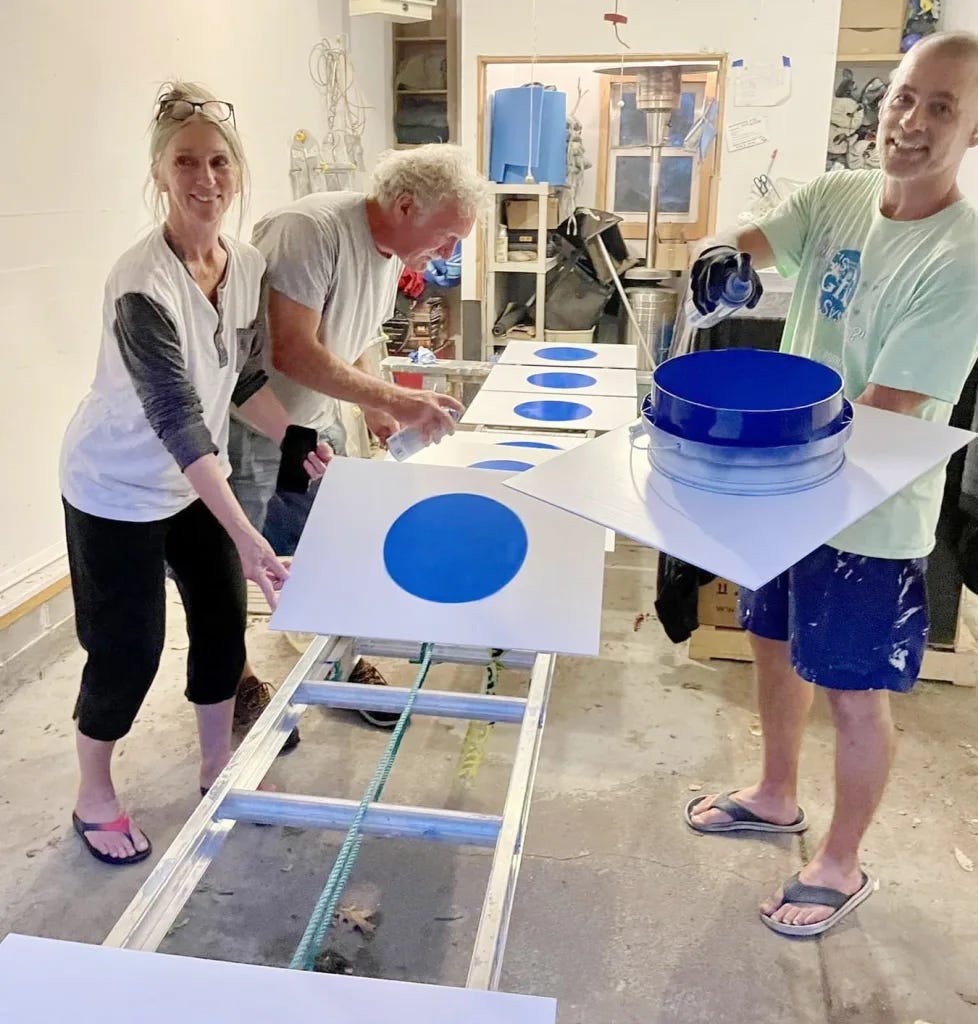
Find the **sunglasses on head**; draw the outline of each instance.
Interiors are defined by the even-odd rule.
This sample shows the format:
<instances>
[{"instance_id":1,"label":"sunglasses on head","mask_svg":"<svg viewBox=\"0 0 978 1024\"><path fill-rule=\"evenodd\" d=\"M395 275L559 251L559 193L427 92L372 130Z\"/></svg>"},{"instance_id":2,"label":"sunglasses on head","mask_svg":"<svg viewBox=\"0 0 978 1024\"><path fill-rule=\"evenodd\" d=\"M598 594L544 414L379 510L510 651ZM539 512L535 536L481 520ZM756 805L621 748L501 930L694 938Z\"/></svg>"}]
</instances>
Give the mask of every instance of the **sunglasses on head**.
<instances>
[{"instance_id":1,"label":"sunglasses on head","mask_svg":"<svg viewBox=\"0 0 978 1024\"><path fill-rule=\"evenodd\" d=\"M217 100L194 101L182 99L173 99L165 97L160 100L157 116L157 122L164 117L177 121L182 121L188 119L198 110L212 121L223 122L230 120L236 129L236 123L233 105L229 102Z\"/></svg>"}]
</instances>

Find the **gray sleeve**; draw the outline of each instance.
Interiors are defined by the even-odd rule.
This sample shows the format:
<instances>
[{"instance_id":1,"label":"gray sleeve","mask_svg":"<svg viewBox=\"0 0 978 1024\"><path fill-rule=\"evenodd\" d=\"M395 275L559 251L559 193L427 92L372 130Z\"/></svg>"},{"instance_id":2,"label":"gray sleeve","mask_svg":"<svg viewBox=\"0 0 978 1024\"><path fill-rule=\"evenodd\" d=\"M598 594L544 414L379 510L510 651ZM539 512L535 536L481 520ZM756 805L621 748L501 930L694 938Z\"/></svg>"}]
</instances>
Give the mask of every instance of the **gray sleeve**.
<instances>
[{"instance_id":1,"label":"gray sleeve","mask_svg":"<svg viewBox=\"0 0 978 1024\"><path fill-rule=\"evenodd\" d=\"M149 423L182 471L205 454L217 454L218 450L204 421L200 399L188 377L176 326L169 314L157 301L142 293L125 293L116 302L114 332L118 341L121 355Z\"/></svg>"},{"instance_id":2,"label":"gray sleeve","mask_svg":"<svg viewBox=\"0 0 978 1024\"><path fill-rule=\"evenodd\" d=\"M231 398L233 404L239 407L244 404L258 392L268 381L268 377L264 369L262 333L254 327L239 330L237 339L239 346L249 345L247 358L240 373Z\"/></svg>"},{"instance_id":3,"label":"gray sleeve","mask_svg":"<svg viewBox=\"0 0 978 1024\"><path fill-rule=\"evenodd\" d=\"M295 302L321 313L333 286L334 271L338 255L338 238L332 226L301 213L286 211L265 222L252 240L264 257L267 265L266 278L270 287Z\"/></svg>"}]
</instances>

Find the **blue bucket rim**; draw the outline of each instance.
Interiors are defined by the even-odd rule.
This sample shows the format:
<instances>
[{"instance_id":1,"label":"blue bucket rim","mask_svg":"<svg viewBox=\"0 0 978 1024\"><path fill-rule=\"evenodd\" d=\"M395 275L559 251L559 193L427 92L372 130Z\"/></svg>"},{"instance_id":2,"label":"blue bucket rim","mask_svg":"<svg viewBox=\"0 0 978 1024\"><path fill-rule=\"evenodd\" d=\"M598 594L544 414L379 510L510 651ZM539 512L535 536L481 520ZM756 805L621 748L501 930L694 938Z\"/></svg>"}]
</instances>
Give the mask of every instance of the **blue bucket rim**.
<instances>
[{"instance_id":1,"label":"blue bucket rim","mask_svg":"<svg viewBox=\"0 0 978 1024\"><path fill-rule=\"evenodd\" d=\"M670 363L692 357L715 356L733 352L744 352L761 353L764 358L770 356L813 364L833 374L838 380L838 386L836 390L820 399L818 403L808 403L780 408L750 409L743 409L732 407L722 407L722 411L736 413L751 413L762 415L797 411L809 408L816 404L835 399L843 391L844 381L840 374L833 368L808 357L762 349L722 349L685 353L668 360L656 367L652 374L652 387L673 399L692 407L713 410L717 410L721 408L694 401L661 386L656 379L656 373ZM652 393L651 389L646 401L652 402ZM643 401L643 416L645 411Z\"/></svg>"}]
</instances>

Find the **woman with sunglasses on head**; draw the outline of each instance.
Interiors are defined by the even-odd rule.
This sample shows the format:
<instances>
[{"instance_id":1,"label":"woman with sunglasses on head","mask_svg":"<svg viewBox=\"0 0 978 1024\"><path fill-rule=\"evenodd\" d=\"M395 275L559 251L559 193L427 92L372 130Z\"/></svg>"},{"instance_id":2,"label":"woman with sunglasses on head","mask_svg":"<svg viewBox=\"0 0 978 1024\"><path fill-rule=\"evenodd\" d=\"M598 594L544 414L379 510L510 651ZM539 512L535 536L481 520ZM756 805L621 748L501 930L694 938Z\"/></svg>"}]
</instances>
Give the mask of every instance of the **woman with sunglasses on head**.
<instances>
[{"instance_id":1,"label":"woman with sunglasses on head","mask_svg":"<svg viewBox=\"0 0 978 1024\"><path fill-rule=\"evenodd\" d=\"M200 785L206 791L229 760L234 696L245 658L245 577L258 583L271 605L288 573L263 537L250 524L228 486L227 435L231 405L264 434L281 444L289 427L288 416L267 385L254 327L265 261L254 247L221 234L223 216L245 188L247 169L231 106L197 85L176 82L163 88L152 127L150 180L160 225L125 253L111 271L105 288L102 337L94 383L69 425L63 443L60 474L78 638L87 655L75 712L80 785L72 823L94 857L109 864L132 864L148 857L152 845L121 808L110 774L114 744L129 731L158 668L164 640L166 566L170 567L185 609L189 642L186 696L195 705L201 754ZM332 453L322 444L301 461L309 478L320 478Z\"/></svg>"}]
</instances>

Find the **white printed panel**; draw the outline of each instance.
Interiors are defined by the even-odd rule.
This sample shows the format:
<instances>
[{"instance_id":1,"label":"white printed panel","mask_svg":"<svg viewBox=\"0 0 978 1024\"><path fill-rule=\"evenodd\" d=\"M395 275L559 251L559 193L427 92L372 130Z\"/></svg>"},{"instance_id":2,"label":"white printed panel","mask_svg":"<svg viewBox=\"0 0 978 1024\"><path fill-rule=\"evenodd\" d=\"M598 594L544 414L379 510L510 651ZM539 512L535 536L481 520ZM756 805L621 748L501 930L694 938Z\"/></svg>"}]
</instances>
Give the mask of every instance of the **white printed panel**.
<instances>
[{"instance_id":1,"label":"white printed panel","mask_svg":"<svg viewBox=\"0 0 978 1024\"><path fill-rule=\"evenodd\" d=\"M527 428L584 431L590 430L607 431L635 420L637 416L637 398L631 397L588 396L578 395L557 398L482 389L472 401L462 418L462 423L483 424L497 426L515 426Z\"/></svg>"},{"instance_id":2,"label":"white printed panel","mask_svg":"<svg viewBox=\"0 0 978 1024\"><path fill-rule=\"evenodd\" d=\"M637 369L637 347L633 345L560 343L521 341L512 341L507 344L498 362L504 364L556 366L565 369L606 368Z\"/></svg>"},{"instance_id":3,"label":"white printed panel","mask_svg":"<svg viewBox=\"0 0 978 1024\"><path fill-rule=\"evenodd\" d=\"M674 482L650 467L646 448L631 446L628 427L605 434L524 473L507 478L507 486L571 512L752 590L763 585L869 512L974 438L973 433L864 406L856 406L853 430L842 471L822 485L798 493L763 496L736 496L709 492Z\"/></svg>"},{"instance_id":4,"label":"white printed panel","mask_svg":"<svg viewBox=\"0 0 978 1024\"><path fill-rule=\"evenodd\" d=\"M364 1024L389 1021L416 1024L556 1024L556 1001L545 998L249 965L8 934L0 945L0 986L3 1020L23 1024L107 1024L106 1004L129 1009L114 1017L138 1024L261 1024L286 1019L292 1024Z\"/></svg>"},{"instance_id":5,"label":"white printed panel","mask_svg":"<svg viewBox=\"0 0 978 1024\"><path fill-rule=\"evenodd\" d=\"M456 432L456 434L428 447L405 461L412 464L451 466L462 468L478 468L508 474L523 472L560 454L565 450L547 442L532 440L512 440L520 435L515 434L500 443L488 442L479 443L467 439L488 436L481 433ZM605 530L605 552L614 552L616 542L614 530Z\"/></svg>"},{"instance_id":6,"label":"white printed panel","mask_svg":"<svg viewBox=\"0 0 978 1024\"><path fill-rule=\"evenodd\" d=\"M339 458L332 461L319 489L271 625L282 630L424 642L435 642L587 655L598 653L603 579L605 530L503 487L507 474L490 470Z\"/></svg>"},{"instance_id":7,"label":"white printed panel","mask_svg":"<svg viewBox=\"0 0 978 1024\"><path fill-rule=\"evenodd\" d=\"M558 397L562 395L595 395L618 396L635 398L639 392L636 371L623 369L608 369L533 367L499 363L492 370L482 386L484 390L497 391L524 392Z\"/></svg>"}]
</instances>

